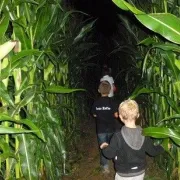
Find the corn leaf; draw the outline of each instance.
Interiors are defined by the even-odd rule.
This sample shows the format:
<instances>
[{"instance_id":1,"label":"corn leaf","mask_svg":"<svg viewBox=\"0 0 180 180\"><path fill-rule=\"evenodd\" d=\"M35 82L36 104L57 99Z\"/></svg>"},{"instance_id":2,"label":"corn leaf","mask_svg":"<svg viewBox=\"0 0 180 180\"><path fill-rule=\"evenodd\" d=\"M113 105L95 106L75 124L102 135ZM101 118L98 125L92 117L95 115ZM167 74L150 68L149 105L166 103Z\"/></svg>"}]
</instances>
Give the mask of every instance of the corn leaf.
<instances>
[{"instance_id":1,"label":"corn leaf","mask_svg":"<svg viewBox=\"0 0 180 180\"><path fill-rule=\"evenodd\" d=\"M10 144L7 144L2 138L0 141L0 148L2 151L2 153L0 155L0 159L1 161L5 161L7 158L12 157L10 158L15 158L16 159L17 158L15 154L16 153L13 153L9 145Z\"/></svg>"},{"instance_id":2,"label":"corn leaf","mask_svg":"<svg viewBox=\"0 0 180 180\"><path fill-rule=\"evenodd\" d=\"M153 44L152 48L159 48L165 51L172 51L180 53L180 46L179 46L175 44L165 43L167 44L157 43L155 44Z\"/></svg>"},{"instance_id":3,"label":"corn leaf","mask_svg":"<svg viewBox=\"0 0 180 180\"><path fill-rule=\"evenodd\" d=\"M143 14L145 13L139 10L135 7L134 7L125 1L123 0L113 0L114 3L120 8L127 11L129 10L133 12L135 14Z\"/></svg>"},{"instance_id":4,"label":"corn leaf","mask_svg":"<svg viewBox=\"0 0 180 180\"><path fill-rule=\"evenodd\" d=\"M156 138L166 138L170 137L176 144L180 146L180 133L177 132L169 128L163 127L150 127L148 128L144 128L143 131L143 135L148 136L150 136Z\"/></svg>"},{"instance_id":5,"label":"corn leaf","mask_svg":"<svg viewBox=\"0 0 180 180\"><path fill-rule=\"evenodd\" d=\"M157 125L161 123L161 122L168 121L174 119L179 119L180 118L180 114L174 114L176 115L169 116L159 121L158 121Z\"/></svg>"},{"instance_id":6,"label":"corn leaf","mask_svg":"<svg viewBox=\"0 0 180 180\"><path fill-rule=\"evenodd\" d=\"M9 23L9 17L6 13L5 15L1 17L0 22L0 40L3 36L4 38L5 33L7 30Z\"/></svg>"},{"instance_id":7,"label":"corn leaf","mask_svg":"<svg viewBox=\"0 0 180 180\"><path fill-rule=\"evenodd\" d=\"M11 67L9 63L7 66L7 67L2 69L0 75L0 81L2 81L4 79L8 78L11 72Z\"/></svg>"},{"instance_id":8,"label":"corn leaf","mask_svg":"<svg viewBox=\"0 0 180 180\"><path fill-rule=\"evenodd\" d=\"M33 120L27 119L18 120L14 120L13 118L6 114L0 113L0 122L5 121L12 122L16 124L20 124L25 125L31 130L33 130L33 133L38 136L41 140L45 141L43 136L42 135L41 131L40 130L33 122Z\"/></svg>"},{"instance_id":9,"label":"corn leaf","mask_svg":"<svg viewBox=\"0 0 180 180\"><path fill-rule=\"evenodd\" d=\"M39 56L42 52L37 49L30 49L26 50L23 50L15 55L13 56L12 57L12 62L14 63L18 60L24 57L30 56L33 55Z\"/></svg>"},{"instance_id":10,"label":"corn leaf","mask_svg":"<svg viewBox=\"0 0 180 180\"><path fill-rule=\"evenodd\" d=\"M21 142L20 145L19 149L20 163L22 170L24 178L29 180L33 180L37 179L38 175L38 170L36 161L35 157L35 148L38 146L34 145L35 142L28 137L23 134L19 136L18 135L18 140Z\"/></svg>"},{"instance_id":11,"label":"corn leaf","mask_svg":"<svg viewBox=\"0 0 180 180\"><path fill-rule=\"evenodd\" d=\"M2 59L7 55L8 55L9 52L13 49L16 44L16 41L8 41L4 43L5 44L0 45L0 61Z\"/></svg>"},{"instance_id":12,"label":"corn leaf","mask_svg":"<svg viewBox=\"0 0 180 180\"><path fill-rule=\"evenodd\" d=\"M141 94L145 94L154 93L157 91L146 88L137 87L134 91L129 98L132 99L134 99Z\"/></svg>"},{"instance_id":13,"label":"corn leaf","mask_svg":"<svg viewBox=\"0 0 180 180\"><path fill-rule=\"evenodd\" d=\"M144 26L153 31L159 34L168 40L178 44L180 44L180 19L174 15L169 13L154 13L146 14L135 7L134 7L125 1L123 0L113 0L114 3L120 8L127 11L131 11L135 16Z\"/></svg>"},{"instance_id":14,"label":"corn leaf","mask_svg":"<svg viewBox=\"0 0 180 180\"><path fill-rule=\"evenodd\" d=\"M180 44L180 19L173 15L168 13L159 13L157 14L141 14L135 15L138 20L145 26L149 29L161 35L168 40L175 43Z\"/></svg>"},{"instance_id":15,"label":"corn leaf","mask_svg":"<svg viewBox=\"0 0 180 180\"><path fill-rule=\"evenodd\" d=\"M29 3L33 4L38 5L39 3L33 0L16 0L15 3L15 5L21 5L23 3Z\"/></svg>"},{"instance_id":16,"label":"corn leaf","mask_svg":"<svg viewBox=\"0 0 180 180\"><path fill-rule=\"evenodd\" d=\"M73 89L61 86L55 86L53 85L45 89L46 92L53 93L59 93L63 94L70 93L77 91L85 91L85 89Z\"/></svg>"},{"instance_id":17,"label":"corn leaf","mask_svg":"<svg viewBox=\"0 0 180 180\"><path fill-rule=\"evenodd\" d=\"M13 24L13 28L17 38L21 43L23 51L25 49L29 49L33 48L31 46L31 42L29 37L27 33L26 34L26 29L22 27L18 24L15 22L11 23ZM22 23L23 25L23 22Z\"/></svg>"},{"instance_id":18,"label":"corn leaf","mask_svg":"<svg viewBox=\"0 0 180 180\"><path fill-rule=\"evenodd\" d=\"M17 134L28 133L32 133L33 131L32 130L28 130L19 128L5 127L1 125L0 126L0 134Z\"/></svg>"},{"instance_id":19,"label":"corn leaf","mask_svg":"<svg viewBox=\"0 0 180 180\"><path fill-rule=\"evenodd\" d=\"M176 61L175 54L173 52L169 52L165 51L167 52L162 53L162 55L164 58L166 65L171 72L173 77L176 81L180 80L179 73L180 75L180 72L176 65L175 64L175 59Z\"/></svg>"},{"instance_id":20,"label":"corn leaf","mask_svg":"<svg viewBox=\"0 0 180 180\"><path fill-rule=\"evenodd\" d=\"M138 45L142 45L149 46L153 44L157 43L153 38L149 37L145 39L138 43Z\"/></svg>"},{"instance_id":21,"label":"corn leaf","mask_svg":"<svg viewBox=\"0 0 180 180\"><path fill-rule=\"evenodd\" d=\"M76 43L83 38L86 34L92 30L94 23L95 25L96 20L93 21L84 26L79 33L75 38L73 43Z\"/></svg>"},{"instance_id":22,"label":"corn leaf","mask_svg":"<svg viewBox=\"0 0 180 180\"><path fill-rule=\"evenodd\" d=\"M168 103L176 112L176 113L180 113L180 108L178 107L176 102L170 97L168 95L161 92L157 90L153 90L146 88L137 87L129 98L132 99L134 99L141 94L145 94L156 93L166 98L166 99Z\"/></svg>"},{"instance_id":23,"label":"corn leaf","mask_svg":"<svg viewBox=\"0 0 180 180\"><path fill-rule=\"evenodd\" d=\"M14 111L13 114L17 114L15 113L19 112L20 108L27 105L30 101L31 103L31 101L34 97L35 95L35 91L33 90L31 90L26 93L24 98L19 102Z\"/></svg>"},{"instance_id":24,"label":"corn leaf","mask_svg":"<svg viewBox=\"0 0 180 180\"><path fill-rule=\"evenodd\" d=\"M14 103L11 97L10 97L8 92L5 88L4 84L1 82L0 83L0 96L3 100L4 101L14 107Z\"/></svg>"}]
</instances>

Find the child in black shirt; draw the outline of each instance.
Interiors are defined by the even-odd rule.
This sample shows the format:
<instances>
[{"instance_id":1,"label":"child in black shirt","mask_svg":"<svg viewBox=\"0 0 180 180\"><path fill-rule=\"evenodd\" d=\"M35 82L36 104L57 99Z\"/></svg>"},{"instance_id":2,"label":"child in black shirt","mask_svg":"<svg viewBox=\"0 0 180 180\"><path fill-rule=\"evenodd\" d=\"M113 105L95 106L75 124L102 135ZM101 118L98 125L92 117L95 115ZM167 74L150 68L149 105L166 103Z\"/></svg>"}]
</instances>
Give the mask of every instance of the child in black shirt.
<instances>
[{"instance_id":1,"label":"child in black shirt","mask_svg":"<svg viewBox=\"0 0 180 180\"><path fill-rule=\"evenodd\" d=\"M99 146L104 142L109 143L110 139L115 131L115 116L117 119L118 115L118 108L116 104L114 102L112 98L108 97L109 91L110 93L111 85L106 81L102 81L99 86L98 92L101 94L101 97L97 100L93 104L91 112L96 119L96 129ZM103 156L102 152L100 152L100 164L102 168L104 173L109 173L108 160L107 158Z\"/></svg>"}]
</instances>

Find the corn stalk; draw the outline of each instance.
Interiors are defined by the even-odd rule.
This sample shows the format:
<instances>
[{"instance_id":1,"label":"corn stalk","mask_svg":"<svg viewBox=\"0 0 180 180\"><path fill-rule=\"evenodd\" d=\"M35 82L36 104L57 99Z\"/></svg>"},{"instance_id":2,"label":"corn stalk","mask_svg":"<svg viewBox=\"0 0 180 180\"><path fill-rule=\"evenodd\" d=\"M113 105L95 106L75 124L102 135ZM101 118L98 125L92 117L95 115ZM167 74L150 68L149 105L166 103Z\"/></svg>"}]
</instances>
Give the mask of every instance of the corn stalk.
<instances>
[{"instance_id":1,"label":"corn stalk","mask_svg":"<svg viewBox=\"0 0 180 180\"><path fill-rule=\"evenodd\" d=\"M180 70L179 66L180 42L180 19L174 15L166 12L171 8L169 1L165 1L161 3L160 1L152 1L153 4L151 10L153 12L148 12L148 7L146 10L146 14L142 9L141 5L141 10L135 7L135 4L129 1L130 3L123 0L112 0L117 6L126 11L133 13L137 20L141 23L147 28L157 33L150 37L150 36L139 42L138 41L138 45L147 49L147 53L145 55L142 71L142 82L145 82L139 85L132 94L130 98L135 98L140 95L144 94L148 94L149 102L148 110L146 110L147 120L148 118L150 127L144 129L144 135L150 136L161 139L164 147L170 156L165 155L164 158L168 163L166 166L164 161L162 165L167 171L167 175L168 179L179 178L180 167L179 158L180 134L179 126L180 110L178 102L179 102L180 76L179 78ZM173 148L169 151L167 146L169 141L173 144ZM163 36L164 40L161 40Z\"/></svg>"}]
</instances>

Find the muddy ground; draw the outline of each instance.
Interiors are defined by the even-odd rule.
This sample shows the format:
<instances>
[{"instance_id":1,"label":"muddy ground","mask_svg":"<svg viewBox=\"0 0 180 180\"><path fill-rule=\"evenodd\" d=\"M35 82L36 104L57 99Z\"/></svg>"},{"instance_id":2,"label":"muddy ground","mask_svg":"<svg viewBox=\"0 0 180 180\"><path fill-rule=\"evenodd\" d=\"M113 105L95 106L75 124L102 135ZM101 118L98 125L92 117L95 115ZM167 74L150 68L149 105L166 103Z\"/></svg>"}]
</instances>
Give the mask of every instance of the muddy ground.
<instances>
[{"instance_id":1,"label":"muddy ground","mask_svg":"<svg viewBox=\"0 0 180 180\"><path fill-rule=\"evenodd\" d=\"M110 164L111 173L107 175L103 175L99 167L99 153L96 136L95 129L95 124L93 119L90 120L85 122L84 123L81 128L80 132L79 145L76 147L70 149L72 149L68 154L68 161L70 162L71 166L69 166L70 172L67 172L67 175L63 176L63 180L113 180L115 174L112 161ZM165 174L158 166L154 161L154 159L147 156L147 161L148 165L146 171L145 180L167 180Z\"/></svg>"}]
</instances>

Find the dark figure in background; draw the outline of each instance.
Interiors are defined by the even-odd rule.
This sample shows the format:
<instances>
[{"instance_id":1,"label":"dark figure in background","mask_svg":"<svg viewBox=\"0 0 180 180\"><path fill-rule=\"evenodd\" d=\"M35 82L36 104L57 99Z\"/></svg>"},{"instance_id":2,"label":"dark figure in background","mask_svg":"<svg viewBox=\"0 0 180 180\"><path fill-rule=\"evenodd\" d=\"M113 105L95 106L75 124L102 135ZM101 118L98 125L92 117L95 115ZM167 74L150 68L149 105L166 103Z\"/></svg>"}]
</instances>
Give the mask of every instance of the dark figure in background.
<instances>
[{"instance_id":1,"label":"dark figure in background","mask_svg":"<svg viewBox=\"0 0 180 180\"><path fill-rule=\"evenodd\" d=\"M109 92L111 88L110 83L106 81L102 81L99 86L98 91L101 95L101 97L97 100L94 103L91 110L92 115L96 118L96 130L99 147L101 143L109 143L110 141L110 139L115 131L115 118L118 118L118 108L117 104L115 104L113 99L109 97L108 96ZM108 162L109 160L105 157L103 155L100 149L100 164L103 173L109 173L109 167Z\"/></svg>"}]
</instances>

